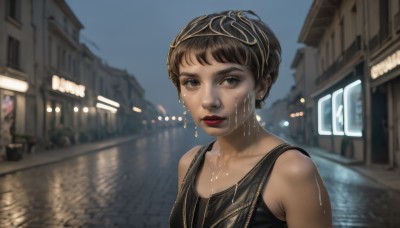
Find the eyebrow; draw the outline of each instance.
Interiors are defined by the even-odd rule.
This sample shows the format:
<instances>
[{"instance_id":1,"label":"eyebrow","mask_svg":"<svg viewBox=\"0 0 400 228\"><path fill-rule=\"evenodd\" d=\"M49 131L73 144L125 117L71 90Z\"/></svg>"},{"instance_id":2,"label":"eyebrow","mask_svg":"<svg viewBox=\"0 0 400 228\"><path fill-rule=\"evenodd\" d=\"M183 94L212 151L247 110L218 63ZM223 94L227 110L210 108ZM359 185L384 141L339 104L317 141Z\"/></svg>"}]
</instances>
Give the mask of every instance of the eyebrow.
<instances>
[{"instance_id":1,"label":"eyebrow","mask_svg":"<svg viewBox=\"0 0 400 228\"><path fill-rule=\"evenodd\" d=\"M235 71L246 72L242 69L234 66L227 68L216 72L215 75L222 75L230 73ZM194 73L184 72L180 72L179 77L182 76L194 77L198 77L198 74Z\"/></svg>"}]
</instances>

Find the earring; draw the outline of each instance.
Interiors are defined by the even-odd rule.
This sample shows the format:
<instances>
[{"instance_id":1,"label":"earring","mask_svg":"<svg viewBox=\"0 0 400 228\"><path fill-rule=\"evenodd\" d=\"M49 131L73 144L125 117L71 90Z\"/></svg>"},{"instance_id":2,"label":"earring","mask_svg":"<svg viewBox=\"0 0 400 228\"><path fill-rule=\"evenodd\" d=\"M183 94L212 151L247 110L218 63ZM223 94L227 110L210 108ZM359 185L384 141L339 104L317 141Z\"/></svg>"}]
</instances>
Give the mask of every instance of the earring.
<instances>
[{"instance_id":1,"label":"earring","mask_svg":"<svg viewBox=\"0 0 400 228\"><path fill-rule=\"evenodd\" d=\"M187 110L186 112L186 107L183 101L182 101L184 112L183 110L183 115L184 123L183 127L186 128L186 116Z\"/></svg>"}]
</instances>

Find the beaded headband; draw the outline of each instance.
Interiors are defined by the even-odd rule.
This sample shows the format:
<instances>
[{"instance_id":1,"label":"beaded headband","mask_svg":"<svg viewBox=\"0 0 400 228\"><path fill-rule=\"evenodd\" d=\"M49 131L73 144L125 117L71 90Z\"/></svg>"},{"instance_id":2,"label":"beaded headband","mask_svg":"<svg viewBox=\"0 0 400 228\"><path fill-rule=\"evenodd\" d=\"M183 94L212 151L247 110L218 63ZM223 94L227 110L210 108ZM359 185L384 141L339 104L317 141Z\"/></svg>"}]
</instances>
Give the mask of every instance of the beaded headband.
<instances>
[{"instance_id":1,"label":"beaded headband","mask_svg":"<svg viewBox=\"0 0 400 228\"><path fill-rule=\"evenodd\" d=\"M269 51L269 40L265 32L254 22L256 21L262 23L259 17L254 12L249 10L250 11L227 11L226 13L200 16L194 19L180 31L171 44L170 44L167 63L170 69L169 62L173 51L183 42L194 37L213 36L223 36L235 39L249 46L256 45L259 50L261 59L257 57L259 65L257 79L264 75L265 65L268 65ZM228 31L233 28L237 34ZM250 19L250 16L253 16L257 19ZM169 79L172 78L169 70ZM231 29L225 29L229 26ZM213 16L212 19L208 17Z\"/></svg>"}]
</instances>

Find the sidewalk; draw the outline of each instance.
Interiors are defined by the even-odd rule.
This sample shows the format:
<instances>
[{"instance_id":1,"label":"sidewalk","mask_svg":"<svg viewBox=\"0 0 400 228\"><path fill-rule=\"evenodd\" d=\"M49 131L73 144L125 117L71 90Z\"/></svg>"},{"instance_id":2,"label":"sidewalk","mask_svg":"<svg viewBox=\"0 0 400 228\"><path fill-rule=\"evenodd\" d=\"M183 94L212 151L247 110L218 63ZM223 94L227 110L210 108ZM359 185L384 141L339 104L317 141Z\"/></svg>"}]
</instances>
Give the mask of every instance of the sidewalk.
<instances>
[{"instance_id":1,"label":"sidewalk","mask_svg":"<svg viewBox=\"0 0 400 228\"><path fill-rule=\"evenodd\" d=\"M298 145L304 149L312 155L310 156L318 156L335 162L343 165L354 170L364 176L387 187L395 190L400 191L400 170L389 170L386 166L382 165L367 165L362 163L362 162L351 159L341 156L338 154L332 153L320 148L314 147L293 142L294 145Z\"/></svg>"},{"instance_id":2,"label":"sidewalk","mask_svg":"<svg viewBox=\"0 0 400 228\"><path fill-rule=\"evenodd\" d=\"M6 161L0 162L0 176L2 176L23 170L61 161L82 155L87 153L99 151L99 150L115 146L132 140L138 137L142 137L144 135L135 135L119 138L115 138L102 141L84 144L63 148L43 151L32 154L24 154L23 160L17 161ZM367 165L363 164L358 161L340 156L340 155L329 152L320 148L300 144L288 139L285 139L290 143L297 145L303 148L313 156L318 156L346 166L367 177L375 181L392 189L400 191L400 170L389 170L383 166L375 165Z\"/></svg>"},{"instance_id":3,"label":"sidewalk","mask_svg":"<svg viewBox=\"0 0 400 228\"><path fill-rule=\"evenodd\" d=\"M32 168L61 161L82 155L88 153L97 151L118 145L132 140L143 135L135 135L118 138L114 138L101 141L71 146L69 147L47 150L40 151L36 153L30 154L25 153L23 159L18 161L4 161L0 162L0 177L9 174L19 171Z\"/></svg>"}]
</instances>

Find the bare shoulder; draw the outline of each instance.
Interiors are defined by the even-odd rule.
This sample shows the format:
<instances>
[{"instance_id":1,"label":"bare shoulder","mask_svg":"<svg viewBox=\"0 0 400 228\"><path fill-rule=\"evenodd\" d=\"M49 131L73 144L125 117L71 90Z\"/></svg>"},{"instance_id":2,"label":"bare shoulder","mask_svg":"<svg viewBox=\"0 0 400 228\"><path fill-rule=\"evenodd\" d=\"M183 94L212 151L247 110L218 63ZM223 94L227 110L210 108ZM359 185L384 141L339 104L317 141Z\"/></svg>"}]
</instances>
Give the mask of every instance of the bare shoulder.
<instances>
[{"instance_id":1,"label":"bare shoulder","mask_svg":"<svg viewBox=\"0 0 400 228\"><path fill-rule=\"evenodd\" d=\"M290 181L294 180L298 181L300 180L304 180L304 178L314 178L317 169L314 163L311 158L297 150L293 149L287 151L280 156L277 160L275 166L276 171L280 174L280 176ZM294 182L289 182L292 183Z\"/></svg>"},{"instance_id":2,"label":"bare shoulder","mask_svg":"<svg viewBox=\"0 0 400 228\"><path fill-rule=\"evenodd\" d=\"M179 164L179 168L185 168L187 169L191 163L193 159L201 147L201 145L198 145L192 148L183 155L180 159Z\"/></svg>"},{"instance_id":3,"label":"bare shoulder","mask_svg":"<svg viewBox=\"0 0 400 228\"><path fill-rule=\"evenodd\" d=\"M289 227L332 227L331 212L330 202L328 193L315 164L309 157L297 150L293 149L285 152L277 159L273 170L275 187L280 188L277 194L279 203L283 211L282 215L288 223Z\"/></svg>"},{"instance_id":4,"label":"bare shoulder","mask_svg":"<svg viewBox=\"0 0 400 228\"><path fill-rule=\"evenodd\" d=\"M187 172L192 161L197 153L201 147L200 145L194 147L188 151L180 158L178 168L178 181L179 187L181 186L183 179Z\"/></svg>"}]
</instances>

